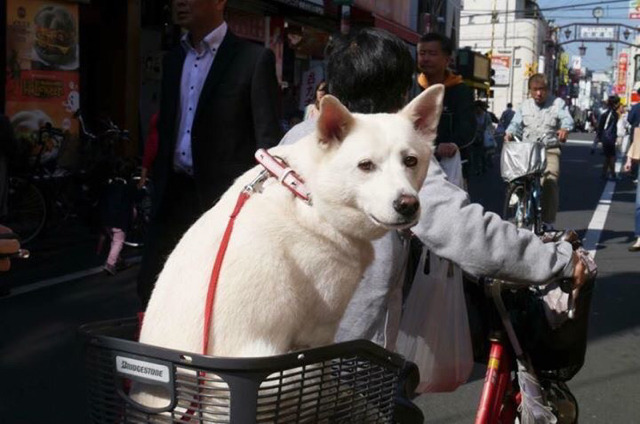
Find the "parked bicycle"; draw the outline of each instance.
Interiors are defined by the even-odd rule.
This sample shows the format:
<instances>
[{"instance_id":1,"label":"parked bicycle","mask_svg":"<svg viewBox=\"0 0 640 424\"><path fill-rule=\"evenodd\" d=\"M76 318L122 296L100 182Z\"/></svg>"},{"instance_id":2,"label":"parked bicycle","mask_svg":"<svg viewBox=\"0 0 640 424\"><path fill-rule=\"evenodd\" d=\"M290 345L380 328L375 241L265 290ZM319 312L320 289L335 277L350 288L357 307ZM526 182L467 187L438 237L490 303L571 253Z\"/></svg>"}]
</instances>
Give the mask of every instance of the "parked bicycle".
<instances>
[{"instance_id":1,"label":"parked bicycle","mask_svg":"<svg viewBox=\"0 0 640 424\"><path fill-rule=\"evenodd\" d=\"M22 245L32 241L43 229L48 219L52 214L53 199L58 197L56 203L60 208L64 206L63 200L57 196L45 196L48 187L56 191L60 190L60 181L67 174L57 169L56 162L57 156L64 143L66 135L61 129L52 127L49 122L38 131L35 144L22 146L23 152L18 174L9 176L9 186L7 204L9 213L2 220L20 237Z\"/></svg>"},{"instance_id":2,"label":"parked bicycle","mask_svg":"<svg viewBox=\"0 0 640 424\"><path fill-rule=\"evenodd\" d=\"M578 422L579 410L578 403L566 383L581 369L585 358L589 310L597 272L596 265L581 248L577 234L573 232L552 232L542 236L547 241L568 240L577 249L588 268L590 278L581 288L576 299L571 289L571 281L560 281L560 288L568 294L567 306L568 312L564 322L551 325L544 311L544 296L549 288L492 279L477 279L489 301L488 318L489 350L485 380L475 420L476 424L503 424L535 422L540 423L574 424Z\"/></svg>"},{"instance_id":3,"label":"parked bicycle","mask_svg":"<svg viewBox=\"0 0 640 424\"><path fill-rule=\"evenodd\" d=\"M502 150L501 163L501 175L508 184L503 211L503 218L515 223L516 227L529 229L536 234L542 234L543 230L542 221L541 190L541 179L546 167L545 137L534 141L522 141L518 140L504 143Z\"/></svg>"},{"instance_id":4,"label":"parked bicycle","mask_svg":"<svg viewBox=\"0 0 640 424\"><path fill-rule=\"evenodd\" d=\"M94 176L98 184L107 185L112 183L114 177L122 178L127 184L139 186L141 168L136 166L137 158L124 158L116 152L118 148L129 141L129 131L120 129L111 119L101 120L106 129L99 135L95 135L88 129L80 109L74 116L78 119L81 137L86 140L86 144L96 146L90 150L88 161L93 164ZM147 178L144 185L139 188L139 194L136 198L133 205L131 226L126 233L125 245L133 247L143 247L146 236L151 214L152 180ZM113 175L113 169L131 168L133 171L124 175ZM118 161L128 162L128 166L116 166ZM95 198L97 205L98 197Z\"/></svg>"}]
</instances>

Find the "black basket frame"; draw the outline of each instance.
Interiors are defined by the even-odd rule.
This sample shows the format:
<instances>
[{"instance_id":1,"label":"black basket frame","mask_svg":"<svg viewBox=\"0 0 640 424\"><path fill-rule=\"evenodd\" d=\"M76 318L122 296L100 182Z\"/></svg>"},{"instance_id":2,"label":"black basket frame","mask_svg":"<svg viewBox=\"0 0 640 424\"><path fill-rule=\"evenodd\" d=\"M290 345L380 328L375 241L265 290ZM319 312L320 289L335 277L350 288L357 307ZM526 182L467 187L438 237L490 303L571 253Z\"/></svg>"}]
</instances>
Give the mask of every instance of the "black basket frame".
<instances>
[{"instance_id":1,"label":"black basket frame","mask_svg":"<svg viewBox=\"0 0 640 424\"><path fill-rule=\"evenodd\" d=\"M247 423L257 422L258 409L265 401L259 397L261 383L274 374L284 370L303 369L319 364L336 364L330 373L338 375L337 391L359 397L359 415L343 410L339 411L341 418L321 422L364 422L361 407L364 401L364 408L374 407L381 413L379 418L367 418L366 422L392 423L394 399L401 370L408 364L402 356L391 352L369 341L357 340L270 357L258 358L223 358L183 352L139 343L134 340L138 325L137 317L86 324L79 328L83 340L86 362L95 364L97 356L104 362L113 361L111 366L102 366L98 372L99 376L87 375L89 403L92 410L92 422L158 422L151 419L176 407L175 381L172 377L168 383L159 383L172 388L170 404L162 409L149 409L131 400L118 384L110 388L119 378L129 378L118 373L115 363L116 356L143 361L172 369L171 375L178 367L216 375L227 383L230 391L229 420L215 421L200 421L194 412L189 419L173 419L169 422L205 423L214 422ZM300 421L290 414L288 418L267 421L293 423L314 421ZM129 421L126 411L134 411L144 418ZM343 365L349 370L345 372L347 381L343 383ZM89 374L97 371L86 369ZM110 402L103 402L107 396ZM93 409L101 410L95 414ZM274 406L276 413L279 406Z\"/></svg>"}]
</instances>

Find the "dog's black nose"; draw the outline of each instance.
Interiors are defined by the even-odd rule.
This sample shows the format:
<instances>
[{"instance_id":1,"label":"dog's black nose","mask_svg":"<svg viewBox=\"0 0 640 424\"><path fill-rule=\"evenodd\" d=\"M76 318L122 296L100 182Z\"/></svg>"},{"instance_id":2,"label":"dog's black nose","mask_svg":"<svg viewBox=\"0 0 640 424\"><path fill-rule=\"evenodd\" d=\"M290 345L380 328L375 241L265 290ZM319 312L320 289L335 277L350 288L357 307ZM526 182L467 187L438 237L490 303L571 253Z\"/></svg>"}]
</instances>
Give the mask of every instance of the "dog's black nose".
<instances>
[{"instance_id":1,"label":"dog's black nose","mask_svg":"<svg viewBox=\"0 0 640 424\"><path fill-rule=\"evenodd\" d=\"M401 195L399 198L393 201L393 206L396 211L403 216L407 217L411 217L416 213L419 208L420 204L418 198L412 195Z\"/></svg>"}]
</instances>

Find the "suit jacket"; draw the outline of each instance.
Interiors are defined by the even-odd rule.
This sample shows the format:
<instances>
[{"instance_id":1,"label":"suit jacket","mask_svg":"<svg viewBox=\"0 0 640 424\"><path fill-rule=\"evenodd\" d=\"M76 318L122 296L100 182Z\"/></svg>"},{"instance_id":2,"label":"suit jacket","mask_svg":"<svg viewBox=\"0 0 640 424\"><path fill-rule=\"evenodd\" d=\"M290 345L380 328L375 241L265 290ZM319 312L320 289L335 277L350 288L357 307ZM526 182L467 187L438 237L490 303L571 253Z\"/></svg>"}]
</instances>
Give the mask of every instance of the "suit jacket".
<instances>
[{"instance_id":1,"label":"suit jacket","mask_svg":"<svg viewBox=\"0 0 640 424\"><path fill-rule=\"evenodd\" d=\"M254 152L259 148L268 148L277 144L282 136L279 124L279 113L277 105L279 94L275 68L275 58L272 51L237 37L228 30L218 50L200 95L191 131L192 154L195 184L204 210L209 209L240 174L255 165ZM167 180L173 171L173 157L177 138L182 68L186 57L183 47L179 45L164 56L158 129L159 134L158 151L154 169L156 194L154 203L157 208L162 208L162 203L171 200L163 196Z\"/></svg>"}]
</instances>

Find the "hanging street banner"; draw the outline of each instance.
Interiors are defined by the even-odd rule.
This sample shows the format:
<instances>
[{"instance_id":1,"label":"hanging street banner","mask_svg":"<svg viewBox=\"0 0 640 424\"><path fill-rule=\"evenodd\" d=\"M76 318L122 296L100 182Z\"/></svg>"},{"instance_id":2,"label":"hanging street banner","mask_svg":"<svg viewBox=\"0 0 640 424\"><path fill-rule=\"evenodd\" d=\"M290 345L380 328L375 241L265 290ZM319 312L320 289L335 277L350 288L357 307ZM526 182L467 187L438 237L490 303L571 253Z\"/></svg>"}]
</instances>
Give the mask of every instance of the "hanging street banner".
<instances>
[{"instance_id":1,"label":"hanging street banner","mask_svg":"<svg viewBox=\"0 0 640 424\"><path fill-rule=\"evenodd\" d=\"M619 55L618 60L617 79L615 88L616 94L621 95L626 95L626 87L628 64L628 54L625 52L621 52Z\"/></svg>"},{"instance_id":2,"label":"hanging street banner","mask_svg":"<svg viewBox=\"0 0 640 424\"><path fill-rule=\"evenodd\" d=\"M629 19L640 19L640 0L630 0L629 3Z\"/></svg>"},{"instance_id":3,"label":"hanging street banner","mask_svg":"<svg viewBox=\"0 0 640 424\"><path fill-rule=\"evenodd\" d=\"M38 130L48 123L73 135L78 135L78 123L72 116L79 106L79 83L78 8L77 4L62 1L26 0L7 0L6 5L6 60L7 68L5 85L6 101L6 113L12 124L17 139L22 143L28 143L28 149L34 156L43 148L42 157L55 159L60 148L61 141L38 146Z\"/></svg>"},{"instance_id":4,"label":"hanging street banner","mask_svg":"<svg viewBox=\"0 0 640 424\"><path fill-rule=\"evenodd\" d=\"M511 68L512 57L509 51L508 54L499 52L492 55L491 58L491 67L495 72L494 76L495 86L507 86L510 84Z\"/></svg>"}]
</instances>

